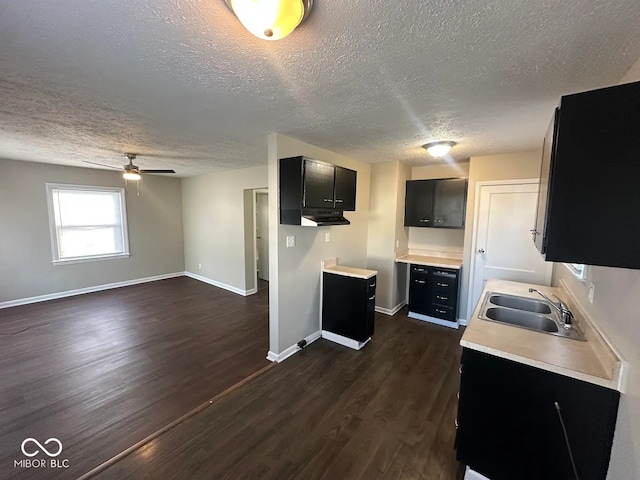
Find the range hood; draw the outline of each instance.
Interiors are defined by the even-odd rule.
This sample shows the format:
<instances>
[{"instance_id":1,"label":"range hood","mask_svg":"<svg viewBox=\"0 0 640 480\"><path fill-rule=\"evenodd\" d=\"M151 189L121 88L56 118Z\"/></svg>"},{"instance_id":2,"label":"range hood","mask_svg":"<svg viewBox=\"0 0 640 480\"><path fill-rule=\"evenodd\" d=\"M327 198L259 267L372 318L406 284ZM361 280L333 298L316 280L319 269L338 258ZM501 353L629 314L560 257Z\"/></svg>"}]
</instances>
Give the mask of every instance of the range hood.
<instances>
[{"instance_id":1,"label":"range hood","mask_svg":"<svg viewBox=\"0 0 640 480\"><path fill-rule=\"evenodd\" d=\"M300 225L305 226L319 227L321 226L344 225L349 225L350 221L343 216L341 211L330 211L332 212L322 213L318 212L311 215L302 215Z\"/></svg>"}]
</instances>

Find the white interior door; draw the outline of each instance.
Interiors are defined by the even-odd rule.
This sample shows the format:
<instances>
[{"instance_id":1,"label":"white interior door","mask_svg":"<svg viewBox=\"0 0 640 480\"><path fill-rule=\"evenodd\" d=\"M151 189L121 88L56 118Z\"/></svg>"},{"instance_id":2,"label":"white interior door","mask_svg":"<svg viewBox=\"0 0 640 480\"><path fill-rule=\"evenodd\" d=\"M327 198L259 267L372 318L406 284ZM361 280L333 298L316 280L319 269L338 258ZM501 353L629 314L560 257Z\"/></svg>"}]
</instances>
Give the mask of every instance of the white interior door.
<instances>
[{"instance_id":1,"label":"white interior door","mask_svg":"<svg viewBox=\"0 0 640 480\"><path fill-rule=\"evenodd\" d=\"M552 262L545 262L532 241L531 230L534 226L537 203L538 183L519 183L517 184L485 185L480 186L477 221L474 229L475 237L475 250L472 254L473 270L471 282L470 314L478 301L487 280L492 278L546 285L550 285L552 266Z\"/></svg>"},{"instance_id":2,"label":"white interior door","mask_svg":"<svg viewBox=\"0 0 640 480\"><path fill-rule=\"evenodd\" d=\"M256 237L257 261L258 279L269 281L269 239L268 216L268 194L257 192L256 197Z\"/></svg>"}]
</instances>

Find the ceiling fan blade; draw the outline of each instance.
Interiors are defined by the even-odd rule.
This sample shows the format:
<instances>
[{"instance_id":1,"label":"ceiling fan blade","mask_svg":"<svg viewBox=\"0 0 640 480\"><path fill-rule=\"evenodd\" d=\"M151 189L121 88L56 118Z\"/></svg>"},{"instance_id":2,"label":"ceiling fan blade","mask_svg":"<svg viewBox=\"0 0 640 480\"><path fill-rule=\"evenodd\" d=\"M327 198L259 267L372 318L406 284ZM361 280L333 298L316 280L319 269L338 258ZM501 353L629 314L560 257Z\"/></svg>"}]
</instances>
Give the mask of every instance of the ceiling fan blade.
<instances>
[{"instance_id":1,"label":"ceiling fan blade","mask_svg":"<svg viewBox=\"0 0 640 480\"><path fill-rule=\"evenodd\" d=\"M142 173L176 173L174 170L170 169L140 169L139 172Z\"/></svg>"},{"instance_id":2,"label":"ceiling fan blade","mask_svg":"<svg viewBox=\"0 0 640 480\"><path fill-rule=\"evenodd\" d=\"M113 165L109 165L95 162L87 161L83 160L82 162L105 167L117 170L122 170L122 168L111 166Z\"/></svg>"}]
</instances>

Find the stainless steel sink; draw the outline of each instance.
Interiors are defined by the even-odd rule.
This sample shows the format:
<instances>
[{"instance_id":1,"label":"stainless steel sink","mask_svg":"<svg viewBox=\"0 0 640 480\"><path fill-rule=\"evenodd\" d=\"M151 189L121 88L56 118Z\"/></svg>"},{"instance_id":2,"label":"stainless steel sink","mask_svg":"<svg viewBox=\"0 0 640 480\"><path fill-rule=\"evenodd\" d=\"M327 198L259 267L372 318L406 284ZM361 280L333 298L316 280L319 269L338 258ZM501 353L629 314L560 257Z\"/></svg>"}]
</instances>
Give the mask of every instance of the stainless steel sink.
<instances>
[{"instance_id":1,"label":"stainless steel sink","mask_svg":"<svg viewBox=\"0 0 640 480\"><path fill-rule=\"evenodd\" d=\"M495 305L530 312L545 314L550 314L552 310L548 304L542 301L523 297L503 294L492 294L489 298L489 302Z\"/></svg>"},{"instance_id":2,"label":"stainless steel sink","mask_svg":"<svg viewBox=\"0 0 640 480\"><path fill-rule=\"evenodd\" d=\"M504 308L491 307L486 310L485 315L492 320L535 330L547 332L558 332L558 326L555 322L546 316L542 315Z\"/></svg>"},{"instance_id":3,"label":"stainless steel sink","mask_svg":"<svg viewBox=\"0 0 640 480\"><path fill-rule=\"evenodd\" d=\"M505 324L553 335L584 341L584 336L576 324L568 328L563 325L557 312L546 302L530 298L492 292L487 292L481 306L479 317L481 319Z\"/></svg>"}]
</instances>

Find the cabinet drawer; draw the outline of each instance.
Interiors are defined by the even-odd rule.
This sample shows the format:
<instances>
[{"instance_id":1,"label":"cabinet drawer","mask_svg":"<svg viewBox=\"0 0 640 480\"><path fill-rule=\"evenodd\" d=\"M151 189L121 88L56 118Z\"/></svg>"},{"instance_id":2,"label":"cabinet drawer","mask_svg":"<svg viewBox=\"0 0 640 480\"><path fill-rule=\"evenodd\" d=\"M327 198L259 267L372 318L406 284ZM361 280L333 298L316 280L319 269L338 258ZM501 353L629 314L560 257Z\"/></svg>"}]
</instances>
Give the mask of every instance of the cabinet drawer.
<instances>
[{"instance_id":1,"label":"cabinet drawer","mask_svg":"<svg viewBox=\"0 0 640 480\"><path fill-rule=\"evenodd\" d=\"M425 275L429 273L430 268L426 266L420 265L413 265L412 263L411 268L411 274L423 274Z\"/></svg>"},{"instance_id":2,"label":"cabinet drawer","mask_svg":"<svg viewBox=\"0 0 640 480\"><path fill-rule=\"evenodd\" d=\"M455 314L455 308L439 305L431 305L430 315L434 317L439 318L450 321L456 321Z\"/></svg>"},{"instance_id":3,"label":"cabinet drawer","mask_svg":"<svg viewBox=\"0 0 640 480\"><path fill-rule=\"evenodd\" d=\"M457 300L456 296L449 292L450 291L437 291L433 292L432 297L432 303L435 304L455 308Z\"/></svg>"}]
</instances>

